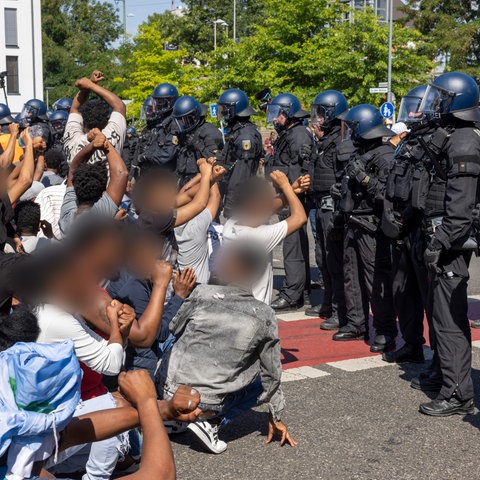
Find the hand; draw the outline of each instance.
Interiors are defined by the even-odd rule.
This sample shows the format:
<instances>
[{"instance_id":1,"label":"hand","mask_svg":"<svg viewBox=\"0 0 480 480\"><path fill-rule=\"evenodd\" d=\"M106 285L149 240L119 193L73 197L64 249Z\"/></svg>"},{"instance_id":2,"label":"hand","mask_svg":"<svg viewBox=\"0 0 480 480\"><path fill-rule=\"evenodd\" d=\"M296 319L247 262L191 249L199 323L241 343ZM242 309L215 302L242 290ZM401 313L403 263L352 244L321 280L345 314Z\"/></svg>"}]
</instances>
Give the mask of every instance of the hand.
<instances>
[{"instance_id":1,"label":"hand","mask_svg":"<svg viewBox=\"0 0 480 480\"><path fill-rule=\"evenodd\" d=\"M17 137L18 137L19 131L19 124L15 123L11 123L13 124L10 124L8 128L9 128L10 135Z\"/></svg>"},{"instance_id":2,"label":"hand","mask_svg":"<svg viewBox=\"0 0 480 480\"><path fill-rule=\"evenodd\" d=\"M216 183L222 180L226 173L226 169L222 166L218 165L214 165L216 166L213 166L212 177L212 182Z\"/></svg>"},{"instance_id":3,"label":"hand","mask_svg":"<svg viewBox=\"0 0 480 480\"><path fill-rule=\"evenodd\" d=\"M281 437L281 443L282 447L286 442L293 447L297 446L297 442L292 438L285 425L282 421L275 422L271 414L269 420L269 426L266 444L269 444L276 434Z\"/></svg>"},{"instance_id":4,"label":"hand","mask_svg":"<svg viewBox=\"0 0 480 480\"><path fill-rule=\"evenodd\" d=\"M294 189L295 194L299 195L306 192L310 187L310 175L304 175L300 177L292 184L293 191Z\"/></svg>"},{"instance_id":5,"label":"hand","mask_svg":"<svg viewBox=\"0 0 480 480\"><path fill-rule=\"evenodd\" d=\"M114 219L119 221L123 221L127 218L129 214L128 211L120 207L114 217Z\"/></svg>"},{"instance_id":6,"label":"hand","mask_svg":"<svg viewBox=\"0 0 480 480\"><path fill-rule=\"evenodd\" d=\"M217 160L217 158L215 157L209 157L207 160L207 162L211 164L213 166L214 166Z\"/></svg>"},{"instance_id":7,"label":"hand","mask_svg":"<svg viewBox=\"0 0 480 480\"><path fill-rule=\"evenodd\" d=\"M27 127L21 132L20 137L25 147L33 146L33 142L31 137L30 134L30 127Z\"/></svg>"},{"instance_id":8,"label":"hand","mask_svg":"<svg viewBox=\"0 0 480 480\"><path fill-rule=\"evenodd\" d=\"M177 390L171 400L168 402L171 419L182 422L194 422L202 411L197 408L200 401L200 393L196 389L182 384Z\"/></svg>"},{"instance_id":9,"label":"hand","mask_svg":"<svg viewBox=\"0 0 480 480\"><path fill-rule=\"evenodd\" d=\"M16 236L12 239L14 240L15 248L16 253L23 254L25 254L26 253L24 249L23 245L20 238L17 236Z\"/></svg>"},{"instance_id":10,"label":"hand","mask_svg":"<svg viewBox=\"0 0 480 480\"><path fill-rule=\"evenodd\" d=\"M157 260L153 268L152 277L152 282L156 285L163 287L167 287L171 279L173 270L171 264L163 260Z\"/></svg>"},{"instance_id":11,"label":"hand","mask_svg":"<svg viewBox=\"0 0 480 480\"><path fill-rule=\"evenodd\" d=\"M89 143L91 143L97 135L101 134L102 133L100 129L96 128L92 128L87 134L87 139Z\"/></svg>"},{"instance_id":12,"label":"hand","mask_svg":"<svg viewBox=\"0 0 480 480\"><path fill-rule=\"evenodd\" d=\"M157 397L155 387L147 371L143 370L133 370L135 371L121 372L118 378L119 390L122 395L133 405L136 407L143 402L150 400L156 401Z\"/></svg>"},{"instance_id":13,"label":"hand","mask_svg":"<svg viewBox=\"0 0 480 480\"><path fill-rule=\"evenodd\" d=\"M93 148L101 150L105 149L108 142L105 135L104 134L100 132L94 138L91 143L92 143Z\"/></svg>"},{"instance_id":14,"label":"hand","mask_svg":"<svg viewBox=\"0 0 480 480\"><path fill-rule=\"evenodd\" d=\"M199 169L202 176L203 177L207 176L211 178L213 167L213 165L208 162L205 158L202 158L197 161L197 165Z\"/></svg>"},{"instance_id":15,"label":"hand","mask_svg":"<svg viewBox=\"0 0 480 480\"><path fill-rule=\"evenodd\" d=\"M40 226L43 233L45 237L50 239L54 238L54 235L52 225L48 222L44 220L43 219L40 223Z\"/></svg>"},{"instance_id":16,"label":"hand","mask_svg":"<svg viewBox=\"0 0 480 480\"><path fill-rule=\"evenodd\" d=\"M346 168L347 175L356 180L360 184L366 180L367 176L364 164L360 160L356 159L349 162Z\"/></svg>"},{"instance_id":17,"label":"hand","mask_svg":"<svg viewBox=\"0 0 480 480\"><path fill-rule=\"evenodd\" d=\"M194 289L197 279L194 270L190 267L186 267L182 272L176 271L173 280L173 288L176 295L183 299L186 299Z\"/></svg>"},{"instance_id":18,"label":"hand","mask_svg":"<svg viewBox=\"0 0 480 480\"><path fill-rule=\"evenodd\" d=\"M288 178L284 173L278 170L274 170L270 175L271 178L274 184L283 191L285 189L291 188Z\"/></svg>"},{"instance_id":19,"label":"hand","mask_svg":"<svg viewBox=\"0 0 480 480\"><path fill-rule=\"evenodd\" d=\"M109 323L111 327L117 329L118 331L120 327L119 323L119 319L120 311L123 305L118 301L116 300L112 300L111 303L106 306L106 313Z\"/></svg>"},{"instance_id":20,"label":"hand","mask_svg":"<svg viewBox=\"0 0 480 480\"><path fill-rule=\"evenodd\" d=\"M130 333L131 328L136 318L136 314L134 309L128 304L122 304L119 313L118 320L120 333L125 340L127 339Z\"/></svg>"},{"instance_id":21,"label":"hand","mask_svg":"<svg viewBox=\"0 0 480 480\"><path fill-rule=\"evenodd\" d=\"M432 240L425 250L424 255L424 261L426 266L428 270L434 273L441 273L441 270L438 265L442 251L442 249L440 246L436 245L435 240Z\"/></svg>"},{"instance_id":22,"label":"hand","mask_svg":"<svg viewBox=\"0 0 480 480\"><path fill-rule=\"evenodd\" d=\"M45 140L40 136L38 136L33 139L33 147L36 153L42 152L46 150L47 146Z\"/></svg>"},{"instance_id":23,"label":"hand","mask_svg":"<svg viewBox=\"0 0 480 480\"><path fill-rule=\"evenodd\" d=\"M91 88L94 84L91 80L85 77L83 77L75 82L75 87L79 89L80 90L90 90Z\"/></svg>"},{"instance_id":24,"label":"hand","mask_svg":"<svg viewBox=\"0 0 480 480\"><path fill-rule=\"evenodd\" d=\"M90 78L90 81L95 84L96 84L104 80L104 73L99 70L94 70Z\"/></svg>"}]
</instances>

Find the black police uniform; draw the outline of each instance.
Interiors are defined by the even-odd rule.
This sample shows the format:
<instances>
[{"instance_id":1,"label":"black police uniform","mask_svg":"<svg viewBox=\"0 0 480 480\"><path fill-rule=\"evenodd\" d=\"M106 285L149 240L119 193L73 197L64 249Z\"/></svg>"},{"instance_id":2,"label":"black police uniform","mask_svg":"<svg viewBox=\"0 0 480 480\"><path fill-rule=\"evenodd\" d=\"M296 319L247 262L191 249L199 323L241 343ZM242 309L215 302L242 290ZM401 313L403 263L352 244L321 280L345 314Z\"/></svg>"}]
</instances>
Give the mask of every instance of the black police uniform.
<instances>
[{"instance_id":1,"label":"black police uniform","mask_svg":"<svg viewBox=\"0 0 480 480\"><path fill-rule=\"evenodd\" d=\"M296 122L289 128L281 132L274 145L274 152L271 164L266 171L279 170L285 173L292 184L301 174L309 173L309 162L313 146L313 136L301 122ZM310 284L309 246L306 225L286 238L283 243L283 253L285 273L285 279L279 295L292 305L302 303L304 291ZM289 215L279 215L280 220L286 219Z\"/></svg>"},{"instance_id":2,"label":"black police uniform","mask_svg":"<svg viewBox=\"0 0 480 480\"><path fill-rule=\"evenodd\" d=\"M235 193L240 185L256 174L258 170L260 160L263 155L263 146L262 137L257 127L248 120L239 120L229 130L226 136L225 146L222 153L222 158L220 163L224 165L227 171L221 186L224 204L224 217L229 218L234 207Z\"/></svg>"},{"instance_id":3,"label":"black police uniform","mask_svg":"<svg viewBox=\"0 0 480 480\"><path fill-rule=\"evenodd\" d=\"M180 141L177 160L177 169L176 169L180 187L183 186L196 176L199 171L197 164L197 159L204 158L217 157L218 153L222 150L224 146L223 137L219 129L212 124L203 119L195 129L178 137Z\"/></svg>"},{"instance_id":4,"label":"black police uniform","mask_svg":"<svg viewBox=\"0 0 480 480\"><path fill-rule=\"evenodd\" d=\"M461 401L471 400L474 395L471 373L471 334L468 316L467 286L469 277L468 267L472 254L471 247L467 246L470 238L472 225L472 211L477 200L477 189L480 172L480 131L471 123L458 120L450 131L442 151L443 157L440 167L445 175L443 180L439 171L432 172L431 180L426 198L424 222L429 243L428 248L441 250L436 272L429 272L428 291L428 307L431 311L433 327L435 335L435 348L442 380L442 387L438 398L449 399L454 395Z\"/></svg>"},{"instance_id":5,"label":"black police uniform","mask_svg":"<svg viewBox=\"0 0 480 480\"><path fill-rule=\"evenodd\" d=\"M394 149L392 144L382 144L380 139L375 142L366 143L354 154L349 162L358 161L364 165L364 169L369 178L368 184L362 185L355 179L345 175L343 179L342 196L339 207L346 215L347 223L344 242L344 282L346 295L347 323L340 331L363 334L367 331L370 305L373 313L373 323L377 336L395 337L397 333L396 321L392 300L391 260L390 241L383 233L379 227L382 212L386 180L394 157Z\"/></svg>"},{"instance_id":6,"label":"black police uniform","mask_svg":"<svg viewBox=\"0 0 480 480\"><path fill-rule=\"evenodd\" d=\"M394 162L387 181L382 227L384 231L392 240L393 299L401 333L406 345L413 347L409 358L421 361L423 357L422 346L425 342L424 333L424 318L427 296L427 270L423 261L424 241L422 230L422 213L417 204L417 199L412 199L412 187L414 176L430 162L425 146L431 155L436 155L429 146L435 129L428 124L415 125L413 129L397 148ZM430 344L433 348L435 343L431 319L431 312L427 310L427 316L430 326ZM416 186L416 196L419 194Z\"/></svg>"},{"instance_id":7,"label":"black police uniform","mask_svg":"<svg viewBox=\"0 0 480 480\"><path fill-rule=\"evenodd\" d=\"M324 283L324 295L321 313L326 316L332 315L338 317L342 326L345 321L346 311L343 275L343 236L344 222L343 218L336 218L335 213L336 208L334 199L331 195L331 189L336 184L342 173L344 168L342 153L338 150L342 147L343 140L342 129L341 125L336 125L316 144L311 161L313 165L313 173L312 188L316 211L316 245L315 252L317 265L321 271ZM351 147L349 153L353 152L353 145L349 142Z\"/></svg>"},{"instance_id":8,"label":"black police uniform","mask_svg":"<svg viewBox=\"0 0 480 480\"><path fill-rule=\"evenodd\" d=\"M147 123L147 127L143 130L139 138L136 149L133 164L141 169L161 166L173 171L175 170L179 144L179 137L174 130L173 117L169 116L161 120L152 121Z\"/></svg>"},{"instance_id":9,"label":"black police uniform","mask_svg":"<svg viewBox=\"0 0 480 480\"><path fill-rule=\"evenodd\" d=\"M134 137L128 138L127 136L123 149L122 154L122 158L128 170L130 170L131 166L134 165L135 157L137 150L139 141L139 137Z\"/></svg>"}]
</instances>

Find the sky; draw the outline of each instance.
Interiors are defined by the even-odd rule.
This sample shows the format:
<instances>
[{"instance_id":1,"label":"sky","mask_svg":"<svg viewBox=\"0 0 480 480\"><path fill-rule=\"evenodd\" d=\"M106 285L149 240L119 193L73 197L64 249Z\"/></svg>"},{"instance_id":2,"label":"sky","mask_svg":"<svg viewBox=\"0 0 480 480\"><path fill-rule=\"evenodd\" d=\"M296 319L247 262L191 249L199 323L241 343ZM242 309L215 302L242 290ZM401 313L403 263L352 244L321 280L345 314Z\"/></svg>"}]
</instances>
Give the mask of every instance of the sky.
<instances>
[{"instance_id":1,"label":"sky","mask_svg":"<svg viewBox=\"0 0 480 480\"><path fill-rule=\"evenodd\" d=\"M128 34L133 36L137 31L138 26L146 20L148 16L156 12L163 12L171 9L172 0L126 0L127 26L127 30ZM119 12L120 20L123 21L123 5L121 1L117 3L113 0L103 0L104 2L116 5ZM181 6L182 4L180 0L175 0L175 7Z\"/></svg>"}]
</instances>

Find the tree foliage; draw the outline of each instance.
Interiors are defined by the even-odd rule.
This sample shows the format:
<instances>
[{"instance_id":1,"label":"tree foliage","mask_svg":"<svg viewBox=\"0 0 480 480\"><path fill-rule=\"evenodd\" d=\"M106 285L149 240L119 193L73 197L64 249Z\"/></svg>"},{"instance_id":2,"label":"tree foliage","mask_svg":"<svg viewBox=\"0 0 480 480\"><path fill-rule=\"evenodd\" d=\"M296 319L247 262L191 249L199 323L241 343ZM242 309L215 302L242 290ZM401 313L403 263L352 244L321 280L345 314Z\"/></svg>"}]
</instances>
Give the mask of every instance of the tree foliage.
<instances>
[{"instance_id":1,"label":"tree foliage","mask_svg":"<svg viewBox=\"0 0 480 480\"><path fill-rule=\"evenodd\" d=\"M442 57L448 70L462 70L478 75L480 55L480 7L477 1L467 0L405 0L405 5L402 9L406 14L406 20L411 22L426 38L434 46L436 55Z\"/></svg>"},{"instance_id":2,"label":"tree foliage","mask_svg":"<svg viewBox=\"0 0 480 480\"><path fill-rule=\"evenodd\" d=\"M107 87L117 91L125 87L121 84L116 84L115 80L119 75L122 67L121 56L126 56L125 48L118 50L112 48L113 43L118 39L121 31L118 15L113 5L95 0L42 0L42 27L44 78L45 87L54 87L49 97L56 99L65 96L72 96L75 91L73 83L77 78L83 75L89 75L96 67L104 70L107 76Z\"/></svg>"},{"instance_id":3,"label":"tree foliage","mask_svg":"<svg viewBox=\"0 0 480 480\"><path fill-rule=\"evenodd\" d=\"M251 35L241 39L240 44L230 40L215 52L211 51L199 56L203 65L200 69L181 63L188 51L168 52L163 51L163 43L168 40L162 36L166 15L156 15L143 25L135 43L134 89L126 91L138 101L146 97L159 80L170 80L180 86L183 93L193 93L203 102L215 101L222 90L231 87L241 88L251 95L268 86L274 94L287 91L297 94L307 106L316 94L329 87L343 91L353 104L364 102L379 104L384 100L383 96L369 94L369 88L387 80L388 40L388 25L377 18L373 12L351 12L341 1L321 0L297 0L293 2L273 0L263 0L266 15ZM398 97L406 93L411 87L424 82L430 76L433 66L432 48L424 42L418 30L398 24L394 30L393 91Z\"/></svg>"}]
</instances>

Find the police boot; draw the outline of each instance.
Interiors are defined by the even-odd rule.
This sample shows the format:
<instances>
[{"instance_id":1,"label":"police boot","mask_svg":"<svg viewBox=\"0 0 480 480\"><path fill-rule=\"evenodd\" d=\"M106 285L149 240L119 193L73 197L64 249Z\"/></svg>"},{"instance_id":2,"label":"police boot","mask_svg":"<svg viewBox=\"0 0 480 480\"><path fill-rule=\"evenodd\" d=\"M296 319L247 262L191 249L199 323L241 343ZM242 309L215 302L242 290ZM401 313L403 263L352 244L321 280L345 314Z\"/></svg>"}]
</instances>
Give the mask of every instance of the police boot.
<instances>
[{"instance_id":1,"label":"police boot","mask_svg":"<svg viewBox=\"0 0 480 480\"><path fill-rule=\"evenodd\" d=\"M395 343L395 338L385 335L377 335L374 340L373 344L371 345L370 350L373 353L378 353L390 351L394 349L396 344Z\"/></svg>"},{"instance_id":2,"label":"police boot","mask_svg":"<svg viewBox=\"0 0 480 480\"><path fill-rule=\"evenodd\" d=\"M273 303L272 301L271 308L273 308L276 312L287 311L296 310L302 307L303 306L302 302L298 302L290 303L289 301L282 297L278 297Z\"/></svg>"},{"instance_id":3,"label":"police boot","mask_svg":"<svg viewBox=\"0 0 480 480\"><path fill-rule=\"evenodd\" d=\"M417 377L412 378L410 385L412 388L426 392L438 392L441 390L443 382L441 376L438 372L433 370L429 370L429 371L422 373Z\"/></svg>"},{"instance_id":4,"label":"police boot","mask_svg":"<svg viewBox=\"0 0 480 480\"><path fill-rule=\"evenodd\" d=\"M334 330L339 330L340 326L340 322L337 314L335 312L331 317L320 324L320 329L329 331Z\"/></svg>"},{"instance_id":5,"label":"police boot","mask_svg":"<svg viewBox=\"0 0 480 480\"><path fill-rule=\"evenodd\" d=\"M311 307L305 310L305 315L317 318L330 318L332 315L332 310L331 306L323 305L316 305L318 306Z\"/></svg>"},{"instance_id":6,"label":"police boot","mask_svg":"<svg viewBox=\"0 0 480 480\"><path fill-rule=\"evenodd\" d=\"M450 399L438 398L430 402L426 403L420 405L419 410L422 413L426 415L440 417L444 417L454 415L473 415L475 410L473 400L473 398L465 401L457 398L453 395Z\"/></svg>"},{"instance_id":7,"label":"police boot","mask_svg":"<svg viewBox=\"0 0 480 480\"><path fill-rule=\"evenodd\" d=\"M425 360L422 345L414 346L409 344L405 344L404 346L397 350L392 352L387 352L383 353L382 358L385 361L389 363L424 363Z\"/></svg>"}]
</instances>

